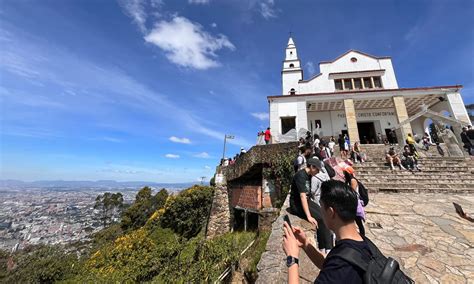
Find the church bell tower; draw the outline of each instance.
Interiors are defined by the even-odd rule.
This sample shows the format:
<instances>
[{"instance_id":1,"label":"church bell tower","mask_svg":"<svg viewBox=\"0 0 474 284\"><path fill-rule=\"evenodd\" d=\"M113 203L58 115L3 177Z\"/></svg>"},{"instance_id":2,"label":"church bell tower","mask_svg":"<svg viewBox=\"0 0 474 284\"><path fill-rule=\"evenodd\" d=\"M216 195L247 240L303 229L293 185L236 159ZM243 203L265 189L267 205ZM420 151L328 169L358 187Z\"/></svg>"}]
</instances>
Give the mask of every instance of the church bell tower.
<instances>
[{"instance_id":1,"label":"church bell tower","mask_svg":"<svg viewBox=\"0 0 474 284\"><path fill-rule=\"evenodd\" d=\"M298 82L303 79L303 72L301 68L301 64L299 59L298 59L296 47L294 42L291 36L290 37L286 49L285 61L283 61L282 78L282 95L291 95L298 94Z\"/></svg>"}]
</instances>

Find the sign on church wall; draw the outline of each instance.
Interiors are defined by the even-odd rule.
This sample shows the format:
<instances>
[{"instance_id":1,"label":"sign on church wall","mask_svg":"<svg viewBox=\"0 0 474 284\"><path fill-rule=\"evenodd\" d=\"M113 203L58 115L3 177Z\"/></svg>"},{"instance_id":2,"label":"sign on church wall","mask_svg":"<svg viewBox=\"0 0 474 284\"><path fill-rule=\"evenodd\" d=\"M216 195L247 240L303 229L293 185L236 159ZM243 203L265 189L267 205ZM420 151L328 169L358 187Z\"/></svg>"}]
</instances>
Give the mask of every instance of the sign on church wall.
<instances>
[{"instance_id":1,"label":"sign on church wall","mask_svg":"<svg viewBox=\"0 0 474 284\"><path fill-rule=\"evenodd\" d=\"M356 116L359 118L384 117L391 116L395 116L395 112L393 111L376 111L360 112L356 111ZM345 118L346 117L345 113L339 113L341 114L337 114L337 117L341 118Z\"/></svg>"}]
</instances>

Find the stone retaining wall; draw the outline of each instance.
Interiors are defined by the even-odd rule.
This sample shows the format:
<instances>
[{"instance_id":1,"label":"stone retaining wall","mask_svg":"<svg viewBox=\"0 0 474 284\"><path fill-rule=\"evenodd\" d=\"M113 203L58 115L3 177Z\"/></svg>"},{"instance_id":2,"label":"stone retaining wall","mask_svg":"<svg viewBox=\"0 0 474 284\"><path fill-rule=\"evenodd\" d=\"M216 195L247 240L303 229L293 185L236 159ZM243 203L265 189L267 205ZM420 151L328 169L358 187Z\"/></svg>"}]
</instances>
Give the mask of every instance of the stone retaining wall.
<instances>
[{"instance_id":1,"label":"stone retaining wall","mask_svg":"<svg viewBox=\"0 0 474 284\"><path fill-rule=\"evenodd\" d=\"M217 186L214 191L214 195L211 208L210 215L208 219L208 223L206 227L206 238L213 238L220 235L224 234L230 231L231 227L231 217L229 205L229 201L227 187L223 186Z\"/></svg>"}]
</instances>

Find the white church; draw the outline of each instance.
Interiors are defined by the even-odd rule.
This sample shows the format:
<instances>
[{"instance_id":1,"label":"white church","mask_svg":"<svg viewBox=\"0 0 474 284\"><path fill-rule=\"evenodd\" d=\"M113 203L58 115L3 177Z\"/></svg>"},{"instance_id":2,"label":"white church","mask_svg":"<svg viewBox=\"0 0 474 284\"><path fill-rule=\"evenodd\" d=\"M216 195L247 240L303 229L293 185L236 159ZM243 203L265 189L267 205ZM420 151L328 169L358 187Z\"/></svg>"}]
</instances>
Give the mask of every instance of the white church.
<instances>
[{"instance_id":1,"label":"white church","mask_svg":"<svg viewBox=\"0 0 474 284\"><path fill-rule=\"evenodd\" d=\"M462 85L404 88L399 88L390 56L378 57L354 50L350 50L333 60L319 63L320 74L304 79L302 66L298 56L296 45L290 36L286 49L286 53L282 71L282 94L268 97L270 108L270 125L274 137L280 136L292 129L304 129L325 137L333 136L337 139L338 134L348 134L351 141L360 141L364 143L374 143L376 135L380 133L385 137L392 128L396 131L399 142L404 141L408 133L423 134L431 119L439 119L455 128L455 132L460 133L461 127L471 123L460 92Z\"/></svg>"}]
</instances>

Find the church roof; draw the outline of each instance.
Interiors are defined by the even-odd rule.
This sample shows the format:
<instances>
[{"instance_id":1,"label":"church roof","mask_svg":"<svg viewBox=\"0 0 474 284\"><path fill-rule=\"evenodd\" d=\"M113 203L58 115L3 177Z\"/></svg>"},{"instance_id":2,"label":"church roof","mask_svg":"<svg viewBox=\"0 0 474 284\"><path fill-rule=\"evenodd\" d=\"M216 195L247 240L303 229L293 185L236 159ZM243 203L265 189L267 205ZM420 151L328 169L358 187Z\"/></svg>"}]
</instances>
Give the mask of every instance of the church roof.
<instances>
[{"instance_id":1,"label":"church roof","mask_svg":"<svg viewBox=\"0 0 474 284\"><path fill-rule=\"evenodd\" d=\"M294 47L295 47L295 44L292 38L293 37L290 37L287 45L287 48Z\"/></svg>"},{"instance_id":2,"label":"church roof","mask_svg":"<svg viewBox=\"0 0 474 284\"><path fill-rule=\"evenodd\" d=\"M354 52L362 55L376 59L388 59L392 58L390 56L386 56L380 57L374 56L360 51L352 49L351 49L347 51L346 52L339 56L335 59L331 61L322 61L318 64L329 64L334 62L338 60L344 56L350 53L350 52Z\"/></svg>"},{"instance_id":3,"label":"church roof","mask_svg":"<svg viewBox=\"0 0 474 284\"><path fill-rule=\"evenodd\" d=\"M282 96L282 95L271 96L267 96L267 100L274 99L279 99L291 97L298 97L315 96L338 95L361 93L393 92L408 91L423 91L443 89L460 89L464 87L461 85L452 85L448 86L444 86L422 87L409 88L387 89L374 89L362 90L354 91L356 90L346 91L327 92L323 93L308 93Z\"/></svg>"}]
</instances>

